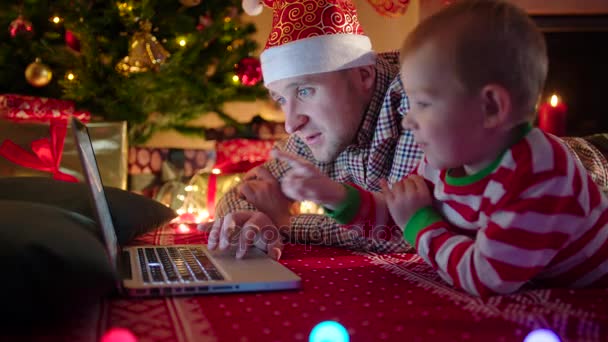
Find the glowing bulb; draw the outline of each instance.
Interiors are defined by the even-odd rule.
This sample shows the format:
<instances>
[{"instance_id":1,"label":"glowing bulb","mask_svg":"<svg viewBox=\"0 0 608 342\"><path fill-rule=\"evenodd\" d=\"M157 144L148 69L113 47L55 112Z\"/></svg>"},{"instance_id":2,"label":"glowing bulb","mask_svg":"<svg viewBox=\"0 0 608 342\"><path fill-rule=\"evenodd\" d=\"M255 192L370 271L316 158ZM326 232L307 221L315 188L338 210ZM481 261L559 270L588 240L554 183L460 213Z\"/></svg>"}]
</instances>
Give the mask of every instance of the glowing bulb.
<instances>
[{"instance_id":1,"label":"glowing bulb","mask_svg":"<svg viewBox=\"0 0 608 342\"><path fill-rule=\"evenodd\" d=\"M185 209L181 208L180 208L176 210L176 212L178 215L182 215L182 214L186 213Z\"/></svg>"},{"instance_id":2,"label":"glowing bulb","mask_svg":"<svg viewBox=\"0 0 608 342\"><path fill-rule=\"evenodd\" d=\"M323 342L327 341L334 342L349 342L349 336L347 330L340 323L333 321L325 321L316 325L312 330L309 337L309 342Z\"/></svg>"},{"instance_id":3,"label":"glowing bulb","mask_svg":"<svg viewBox=\"0 0 608 342\"><path fill-rule=\"evenodd\" d=\"M239 77L236 75L235 74L232 78L232 80L234 83L238 83L239 81Z\"/></svg>"},{"instance_id":4,"label":"glowing bulb","mask_svg":"<svg viewBox=\"0 0 608 342\"><path fill-rule=\"evenodd\" d=\"M181 38L180 40L179 38L178 44L183 47L186 46L187 42L185 38Z\"/></svg>"},{"instance_id":5,"label":"glowing bulb","mask_svg":"<svg viewBox=\"0 0 608 342\"><path fill-rule=\"evenodd\" d=\"M550 99L550 104L552 107L556 107L558 105L559 101L559 97L557 95L553 94Z\"/></svg>"},{"instance_id":6,"label":"glowing bulb","mask_svg":"<svg viewBox=\"0 0 608 342\"><path fill-rule=\"evenodd\" d=\"M53 22L55 24L59 24L62 20L59 16L55 16L51 18L51 22Z\"/></svg>"},{"instance_id":7,"label":"glowing bulb","mask_svg":"<svg viewBox=\"0 0 608 342\"><path fill-rule=\"evenodd\" d=\"M73 81L75 79L75 75L71 72L68 72L66 75L66 79L70 81Z\"/></svg>"},{"instance_id":8,"label":"glowing bulb","mask_svg":"<svg viewBox=\"0 0 608 342\"><path fill-rule=\"evenodd\" d=\"M181 233L189 233L190 231L189 225L182 223L178 225L178 231Z\"/></svg>"},{"instance_id":9,"label":"glowing bulb","mask_svg":"<svg viewBox=\"0 0 608 342\"><path fill-rule=\"evenodd\" d=\"M116 327L108 330L101 338L101 342L137 342L136 336L129 330L125 328L120 328Z\"/></svg>"},{"instance_id":10,"label":"glowing bulb","mask_svg":"<svg viewBox=\"0 0 608 342\"><path fill-rule=\"evenodd\" d=\"M524 342L559 342L561 341L559 337L553 331L546 329L537 329L532 331L525 337Z\"/></svg>"},{"instance_id":11,"label":"glowing bulb","mask_svg":"<svg viewBox=\"0 0 608 342\"><path fill-rule=\"evenodd\" d=\"M187 192L198 191L198 186L194 185L188 185L183 189Z\"/></svg>"},{"instance_id":12,"label":"glowing bulb","mask_svg":"<svg viewBox=\"0 0 608 342\"><path fill-rule=\"evenodd\" d=\"M206 210L201 210L203 211L199 212L195 220L197 224L198 223L204 222L208 221L209 217L209 212Z\"/></svg>"},{"instance_id":13,"label":"glowing bulb","mask_svg":"<svg viewBox=\"0 0 608 342\"><path fill-rule=\"evenodd\" d=\"M212 169L211 173L214 174L218 175L219 174L221 173L221 170L217 168L213 168L215 169Z\"/></svg>"}]
</instances>

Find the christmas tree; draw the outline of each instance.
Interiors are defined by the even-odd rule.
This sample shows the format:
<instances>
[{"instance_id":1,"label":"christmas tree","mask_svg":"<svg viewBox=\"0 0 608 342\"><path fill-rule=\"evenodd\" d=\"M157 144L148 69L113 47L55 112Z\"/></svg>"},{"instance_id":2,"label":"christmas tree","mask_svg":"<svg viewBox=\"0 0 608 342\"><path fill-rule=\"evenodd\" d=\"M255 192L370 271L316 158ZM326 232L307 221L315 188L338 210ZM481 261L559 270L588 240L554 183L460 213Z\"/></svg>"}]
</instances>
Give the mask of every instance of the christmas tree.
<instances>
[{"instance_id":1,"label":"christmas tree","mask_svg":"<svg viewBox=\"0 0 608 342\"><path fill-rule=\"evenodd\" d=\"M265 94L260 82L261 74L258 59L249 56L258 46L250 37L255 31L254 25L240 21L241 12L240 0L131 0L116 1L95 0L23 0L0 3L0 27L7 28L0 31L0 92L73 100L79 109L86 110L107 120L126 120L129 126L130 142L135 143L145 142L155 131L174 129L186 134L204 135L204 128L187 125L194 119L209 113L217 113L226 123L240 130L245 129L222 110L224 102L252 100Z\"/></svg>"}]
</instances>

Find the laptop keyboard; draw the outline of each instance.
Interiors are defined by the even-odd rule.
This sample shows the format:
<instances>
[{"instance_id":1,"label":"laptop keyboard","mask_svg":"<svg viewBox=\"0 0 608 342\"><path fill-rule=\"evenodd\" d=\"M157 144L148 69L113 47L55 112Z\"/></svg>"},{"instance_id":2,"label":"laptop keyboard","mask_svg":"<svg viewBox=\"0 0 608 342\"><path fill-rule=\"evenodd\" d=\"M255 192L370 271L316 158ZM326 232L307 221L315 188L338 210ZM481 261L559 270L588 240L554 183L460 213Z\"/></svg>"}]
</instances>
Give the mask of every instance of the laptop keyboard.
<instances>
[{"instance_id":1,"label":"laptop keyboard","mask_svg":"<svg viewBox=\"0 0 608 342\"><path fill-rule=\"evenodd\" d=\"M137 248L138 255L144 283L168 282L173 283L198 281L223 280L223 277L206 255L201 247L191 246L193 247L157 247Z\"/></svg>"}]
</instances>

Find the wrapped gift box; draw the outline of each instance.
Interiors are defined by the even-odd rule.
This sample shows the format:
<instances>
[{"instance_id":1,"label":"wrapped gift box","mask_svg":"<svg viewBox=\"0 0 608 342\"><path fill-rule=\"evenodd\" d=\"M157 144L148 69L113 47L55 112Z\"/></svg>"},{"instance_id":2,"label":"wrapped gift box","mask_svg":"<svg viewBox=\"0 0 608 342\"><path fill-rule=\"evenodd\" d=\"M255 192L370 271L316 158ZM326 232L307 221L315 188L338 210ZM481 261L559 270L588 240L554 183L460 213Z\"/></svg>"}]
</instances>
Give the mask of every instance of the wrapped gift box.
<instances>
[{"instance_id":1,"label":"wrapped gift box","mask_svg":"<svg viewBox=\"0 0 608 342\"><path fill-rule=\"evenodd\" d=\"M127 189L127 155L128 147L126 122L94 122L87 125L104 185ZM5 119L0 119L0 143L7 141L14 143L23 149L23 153L27 153L33 158L37 158L31 143L50 138L50 124L42 122L24 121L17 122ZM59 171L65 174L73 176L79 180L83 179L82 169L71 131L68 127L65 137L63 151L61 158ZM0 157L0 176L5 177L12 176L53 176L47 171L43 171L22 166Z\"/></svg>"}]
</instances>

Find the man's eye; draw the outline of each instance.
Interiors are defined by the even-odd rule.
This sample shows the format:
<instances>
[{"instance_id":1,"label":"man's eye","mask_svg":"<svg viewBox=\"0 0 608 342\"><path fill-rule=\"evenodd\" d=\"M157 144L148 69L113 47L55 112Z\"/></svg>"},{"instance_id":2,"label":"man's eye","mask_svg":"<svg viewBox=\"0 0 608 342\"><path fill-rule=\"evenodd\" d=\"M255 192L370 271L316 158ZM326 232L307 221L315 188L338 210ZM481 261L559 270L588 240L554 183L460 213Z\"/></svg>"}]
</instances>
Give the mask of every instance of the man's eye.
<instances>
[{"instance_id":1,"label":"man's eye","mask_svg":"<svg viewBox=\"0 0 608 342\"><path fill-rule=\"evenodd\" d=\"M417 101L416 104L419 108L425 108L429 106L430 104L427 102Z\"/></svg>"},{"instance_id":2,"label":"man's eye","mask_svg":"<svg viewBox=\"0 0 608 342\"><path fill-rule=\"evenodd\" d=\"M298 90L298 96L301 97L306 97L311 95L312 93L312 89L310 88L301 88L299 89Z\"/></svg>"},{"instance_id":3,"label":"man's eye","mask_svg":"<svg viewBox=\"0 0 608 342\"><path fill-rule=\"evenodd\" d=\"M278 97L280 98L276 98L275 101L279 106L283 106L286 102L285 98L283 97Z\"/></svg>"}]
</instances>

